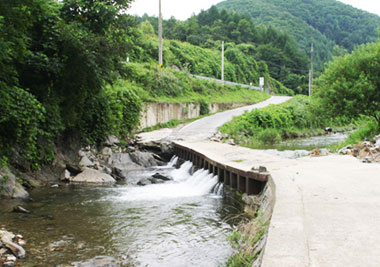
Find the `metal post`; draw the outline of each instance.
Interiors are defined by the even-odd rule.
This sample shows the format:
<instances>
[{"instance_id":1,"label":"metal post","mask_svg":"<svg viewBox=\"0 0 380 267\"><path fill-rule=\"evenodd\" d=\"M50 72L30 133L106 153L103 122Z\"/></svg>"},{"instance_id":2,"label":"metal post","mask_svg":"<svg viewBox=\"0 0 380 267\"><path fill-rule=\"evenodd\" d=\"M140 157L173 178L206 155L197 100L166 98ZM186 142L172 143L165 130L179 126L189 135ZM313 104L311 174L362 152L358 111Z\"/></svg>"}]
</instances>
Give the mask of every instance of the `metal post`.
<instances>
[{"instance_id":1,"label":"metal post","mask_svg":"<svg viewBox=\"0 0 380 267\"><path fill-rule=\"evenodd\" d=\"M311 65L309 77L309 96L313 95L312 94L313 78L313 71L314 67L313 66L314 50L313 43L311 45Z\"/></svg>"},{"instance_id":2,"label":"metal post","mask_svg":"<svg viewBox=\"0 0 380 267\"><path fill-rule=\"evenodd\" d=\"M224 83L224 41L222 41L222 51L221 58L222 56L221 62L222 60L221 65L221 79Z\"/></svg>"},{"instance_id":3,"label":"metal post","mask_svg":"<svg viewBox=\"0 0 380 267\"><path fill-rule=\"evenodd\" d=\"M159 66L162 67L163 63L163 48L162 31L162 17L161 4L161 0L159 0L159 22L158 26L159 44Z\"/></svg>"}]
</instances>

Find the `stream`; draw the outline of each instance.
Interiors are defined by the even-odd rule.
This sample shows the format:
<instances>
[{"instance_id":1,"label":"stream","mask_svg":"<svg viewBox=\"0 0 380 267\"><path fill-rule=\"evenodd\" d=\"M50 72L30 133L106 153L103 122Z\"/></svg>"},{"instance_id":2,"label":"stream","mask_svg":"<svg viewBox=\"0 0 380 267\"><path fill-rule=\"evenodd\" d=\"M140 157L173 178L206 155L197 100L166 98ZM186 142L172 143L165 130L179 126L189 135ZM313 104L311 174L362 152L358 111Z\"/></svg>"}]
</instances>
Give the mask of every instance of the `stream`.
<instances>
[{"instance_id":1,"label":"stream","mask_svg":"<svg viewBox=\"0 0 380 267\"><path fill-rule=\"evenodd\" d=\"M287 158L296 158L305 156L309 155L310 151L316 148L322 149L327 147L331 145L339 143L343 141L348 137L349 133L335 133L331 134L304 138L298 138L285 140L277 144L269 145L262 145L259 147L255 147L253 148L272 155Z\"/></svg>"},{"instance_id":2,"label":"stream","mask_svg":"<svg viewBox=\"0 0 380 267\"><path fill-rule=\"evenodd\" d=\"M38 189L31 192L32 202L23 202L22 206L31 211L30 215L10 212L6 208L15 204L11 201L0 200L0 226L23 235L27 242L25 246L27 257L19 262L23 266L170 266L218 266L224 263L232 253L232 249L227 239L237 216L243 212L238 201L221 196L222 187L217 184L217 178L203 169L190 174L193 166L191 162L186 162L178 169L172 169L173 161L166 166L166 173L172 177L173 181L141 187L121 184L115 186L95 187L69 185L58 188Z\"/></svg>"}]
</instances>

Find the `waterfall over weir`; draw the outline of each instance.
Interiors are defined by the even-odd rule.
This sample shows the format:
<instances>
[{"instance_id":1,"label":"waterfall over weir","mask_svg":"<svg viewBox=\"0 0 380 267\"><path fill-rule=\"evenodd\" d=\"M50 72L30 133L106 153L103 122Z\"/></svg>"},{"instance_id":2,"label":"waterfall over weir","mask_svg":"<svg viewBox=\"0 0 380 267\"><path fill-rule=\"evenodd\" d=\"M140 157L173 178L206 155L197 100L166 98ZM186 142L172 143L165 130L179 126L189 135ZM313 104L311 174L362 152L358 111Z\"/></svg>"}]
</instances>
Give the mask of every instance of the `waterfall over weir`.
<instances>
[{"instance_id":1,"label":"waterfall over weir","mask_svg":"<svg viewBox=\"0 0 380 267\"><path fill-rule=\"evenodd\" d=\"M222 195L223 189L223 185L218 183L218 177L204 169L199 169L192 173L194 168L193 164L189 161L184 162L178 169L169 169L178 163L178 157L173 157L166 167L168 168L167 175L173 179L162 184L157 184L147 185L143 187L127 187L123 189L121 194L116 198L121 201L152 201L175 198L193 197L205 195L209 194ZM164 170L165 168L159 168Z\"/></svg>"}]
</instances>

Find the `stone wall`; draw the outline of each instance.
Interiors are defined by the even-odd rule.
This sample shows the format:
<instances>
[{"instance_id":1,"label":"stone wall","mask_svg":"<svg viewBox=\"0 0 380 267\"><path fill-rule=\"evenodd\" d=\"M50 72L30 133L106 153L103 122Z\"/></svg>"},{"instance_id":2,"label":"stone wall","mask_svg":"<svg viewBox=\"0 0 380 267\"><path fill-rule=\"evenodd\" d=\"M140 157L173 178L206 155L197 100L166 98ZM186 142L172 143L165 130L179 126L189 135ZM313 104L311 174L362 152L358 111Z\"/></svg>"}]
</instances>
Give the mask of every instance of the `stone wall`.
<instances>
[{"instance_id":1,"label":"stone wall","mask_svg":"<svg viewBox=\"0 0 380 267\"><path fill-rule=\"evenodd\" d=\"M190 119L195 118L200 116L200 103L157 103L149 102L151 103L144 103L143 110L140 124L140 128L143 129L149 127L154 126L160 123L164 123L168 122L173 119L182 120ZM210 113L215 113L222 110L244 106L244 103L210 103L209 106Z\"/></svg>"}]
</instances>

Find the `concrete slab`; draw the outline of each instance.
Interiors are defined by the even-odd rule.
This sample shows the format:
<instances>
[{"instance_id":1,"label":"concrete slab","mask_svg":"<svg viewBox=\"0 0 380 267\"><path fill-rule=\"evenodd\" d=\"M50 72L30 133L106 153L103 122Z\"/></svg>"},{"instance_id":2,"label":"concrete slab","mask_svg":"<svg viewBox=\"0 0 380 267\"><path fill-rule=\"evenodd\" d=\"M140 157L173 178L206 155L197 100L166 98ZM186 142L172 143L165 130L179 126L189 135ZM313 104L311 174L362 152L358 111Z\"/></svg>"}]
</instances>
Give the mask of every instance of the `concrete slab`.
<instances>
[{"instance_id":1,"label":"concrete slab","mask_svg":"<svg viewBox=\"0 0 380 267\"><path fill-rule=\"evenodd\" d=\"M380 164L365 164L352 157L333 155L323 157L292 159L281 158L250 149L213 142L179 142L182 146L187 146L215 160L247 171L254 166L266 166L270 172L276 185L276 202L269 230L267 245L265 249L262 266L268 267L305 266L380 266L380 257L378 253L380 249Z\"/></svg>"}]
</instances>

